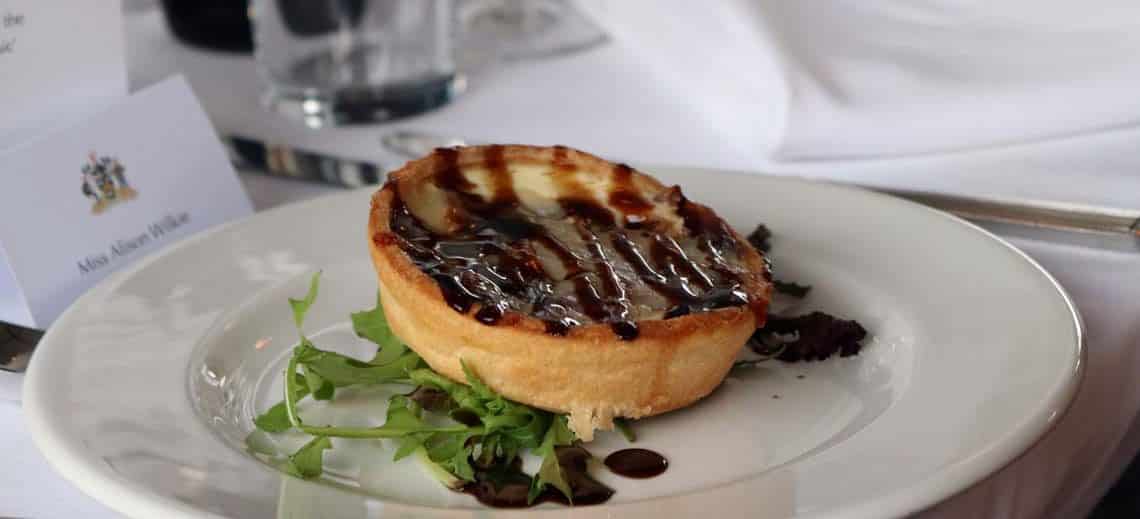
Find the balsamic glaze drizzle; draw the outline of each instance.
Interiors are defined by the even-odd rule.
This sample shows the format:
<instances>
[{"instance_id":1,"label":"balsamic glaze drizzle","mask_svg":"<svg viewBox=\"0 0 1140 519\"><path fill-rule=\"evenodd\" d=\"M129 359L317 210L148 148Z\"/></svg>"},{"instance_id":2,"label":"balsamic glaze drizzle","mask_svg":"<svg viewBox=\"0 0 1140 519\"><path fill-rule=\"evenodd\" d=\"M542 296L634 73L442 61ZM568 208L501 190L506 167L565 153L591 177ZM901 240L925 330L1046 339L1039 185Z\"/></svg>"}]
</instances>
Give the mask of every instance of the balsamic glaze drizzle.
<instances>
[{"instance_id":1,"label":"balsamic glaze drizzle","mask_svg":"<svg viewBox=\"0 0 1140 519\"><path fill-rule=\"evenodd\" d=\"M543 321L547 334L565 336L573 327L589 322L606 322L620 339L633 340L639 335L630 283L641 282L668 302L663 313L666 319L725 307L750 305L750 299L741 278L745 270L733 264L739 244L727 226L711 210L688 201L675 186L667 194L684 223L688 236L677 237L651 231L653 206L634 185L633 169L620 163L612 171L613 188L607 199L609 207L593 199L591 193L565 173L573 171L566 148L555 147L553 176L564 196L558 201L585 248L577 252L521 207L502 146L487 146L482 157L491 194L489 200L474 194L476 186L461 172L458 149L437 149L436 186L452 194L456 208L448 214L459 229L445 236L429 230L397 196L393 201L390 223L395 242L419 268L437 282L448 305L465 315L478 305L473 318L491 326L512 312L527 313ZM554 279L536 252L538 245L555 258L564 277ZM696 258L677 240L686 240L704 258ZM572 291L555 289L560 284L572 286ZM629 233L640 233L640 245Z\"/></svg>"}]
</instances>

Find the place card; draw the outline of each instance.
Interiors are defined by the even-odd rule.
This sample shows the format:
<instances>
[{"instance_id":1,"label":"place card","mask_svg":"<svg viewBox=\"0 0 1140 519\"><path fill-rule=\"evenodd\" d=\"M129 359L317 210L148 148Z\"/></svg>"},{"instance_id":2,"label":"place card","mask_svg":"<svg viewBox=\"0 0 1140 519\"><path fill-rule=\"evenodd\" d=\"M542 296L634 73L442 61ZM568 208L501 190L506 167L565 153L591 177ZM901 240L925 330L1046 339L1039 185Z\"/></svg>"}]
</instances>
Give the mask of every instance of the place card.
<instances>
[{"instance_id":1,"label":"place card","mask_svg":"<svg viewBox=\"0 0 1140 519\"><path fill-rule=\"evenodd\" d=\"M136 93L73 126L55 131L0 155L4 186L0 191L0 285L0 321L44 329L83 291L110 273L198 231L252 213L252 207L222 145L186 81L177 76Z\"/></svg>"},{"instance_id":2,"label":"place card","mask_svg":"<svg viewBox=\"0 0 1140 519\"><path fill-rule=\"evenodd\" d=\"M47 130L77 121L102 109L127 94L127 76L125 60L122 8L119 0L0 0L0 133L0 151L16 146Z\"/></svg>"}]
</instances>

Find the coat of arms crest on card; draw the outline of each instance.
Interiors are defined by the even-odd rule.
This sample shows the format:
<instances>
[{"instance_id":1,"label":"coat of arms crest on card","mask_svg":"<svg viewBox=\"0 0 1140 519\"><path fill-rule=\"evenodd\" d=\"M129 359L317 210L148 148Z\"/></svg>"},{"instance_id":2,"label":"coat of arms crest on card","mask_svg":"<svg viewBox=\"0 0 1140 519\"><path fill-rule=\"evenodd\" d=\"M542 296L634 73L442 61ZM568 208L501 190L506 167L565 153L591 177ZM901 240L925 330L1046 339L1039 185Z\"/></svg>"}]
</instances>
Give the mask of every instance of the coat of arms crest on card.
<instances>
[{"instance_id":1,"label":"coat of arms crest on card","mask_svg":"<svg viewBox=\"0 0 1140 519\"><path fill-rule=\"evenodd\" d=\"M117 158L106 156L99 156L93 151L89 153L88 160L81 168L82 178L82 194L93 201L92 213L98 215L114 204L134 199L138 196L137 191L128 184L125 174L126 169Z\"/></svg>"}]
</instances>

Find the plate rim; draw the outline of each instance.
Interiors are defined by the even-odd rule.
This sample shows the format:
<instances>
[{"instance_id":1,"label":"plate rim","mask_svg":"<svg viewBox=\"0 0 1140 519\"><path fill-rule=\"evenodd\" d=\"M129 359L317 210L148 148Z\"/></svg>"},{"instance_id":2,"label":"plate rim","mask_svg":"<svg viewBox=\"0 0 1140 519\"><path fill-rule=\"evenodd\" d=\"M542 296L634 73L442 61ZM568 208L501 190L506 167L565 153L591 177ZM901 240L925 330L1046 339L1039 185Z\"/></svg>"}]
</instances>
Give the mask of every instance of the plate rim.
<instances>
[{"instance_id":1,"label":"plate rim","mask_svg":"<svg viewBox=\"0 0 1140 519\"><path fill-rule=\"evenodd\" d=\"M973 485L1019 460L1068 414L1083 383L1088 363L1087 332L1084 321L1071 296L1051 273L1021 249L994 233L962 218L918 203L869 189L816 178L711 168L675 166L645 166L639 168L651 174L662 172L681 177L699 173L764 178L768 180L835 190L920 210L968 228L982 239L1000 244L1044 278L1068 310L1074 335L1075 357L1062 384L1042 410L1053 409L1052 416L1030 415L1020 427L1006 432L987 449L974 452L971 456L914 483L868 500L852 504L841 511L830 509L808 512L793 517L863 517L904 516L927 510L952 497L968 490ZM84 452L53 429L51 417L41 395L50 389L42 380L36 359L44 356L34 354L23 383L23 407L26 425L35 445L58 473L86 494L110 509L132 516L149 517L221 518L225 517L153 491L86 460ZM278 206L218 225L178 241L109 275L82 294L60 316L56 322L67 322L87 301L115 288L118 284L154 263L197 243L210 239L235 227L249 225L254 221L274 218L278 213L326 203L331 199L359 197L363 191L373 191L379 186L366 186ZM686 499L710 489L645 500L667 502ZM37 348L54 343L59 328L54 326L48 329ZM724 485L746 484L754 478L749 478ZM622 502L619 507L638 504Z\"/></svg>"}]
</instances>

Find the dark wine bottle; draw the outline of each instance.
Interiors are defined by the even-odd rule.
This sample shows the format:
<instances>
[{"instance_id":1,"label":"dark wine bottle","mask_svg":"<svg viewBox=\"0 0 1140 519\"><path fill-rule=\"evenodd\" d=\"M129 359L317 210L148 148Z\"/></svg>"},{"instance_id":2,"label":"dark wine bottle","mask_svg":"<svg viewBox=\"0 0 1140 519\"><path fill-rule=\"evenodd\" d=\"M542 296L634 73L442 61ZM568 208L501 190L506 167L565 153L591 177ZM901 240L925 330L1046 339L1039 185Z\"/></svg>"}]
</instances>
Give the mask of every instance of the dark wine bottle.
<instances>
[{"instance_id":1,"label":"dark wine bottle","mask_svg":"<svg viewBox=\"0 0 1140 519\"><path fill-rule=\"evenodd\" d=\"M253 50L252 32L248 12L249 6L247 0L162 0L162 4L170 30L181 42L207 49L234 52L249 53Z\"/></svg>"},{"instance_id":2,"label":"dark wine bottle","mask_svg":"<svg viewBox=\"0 0 1140 519\"><path fill-rule=\"evenodd\" d=\"M323 1L303 0L277 0L279 10L285 25L289 31L298 36L314 36L333 32L345 26L354 27L358 24L363 13L366 0L327 0Z\"/></svg>"}]
</instances>

